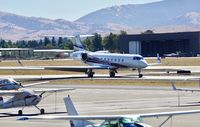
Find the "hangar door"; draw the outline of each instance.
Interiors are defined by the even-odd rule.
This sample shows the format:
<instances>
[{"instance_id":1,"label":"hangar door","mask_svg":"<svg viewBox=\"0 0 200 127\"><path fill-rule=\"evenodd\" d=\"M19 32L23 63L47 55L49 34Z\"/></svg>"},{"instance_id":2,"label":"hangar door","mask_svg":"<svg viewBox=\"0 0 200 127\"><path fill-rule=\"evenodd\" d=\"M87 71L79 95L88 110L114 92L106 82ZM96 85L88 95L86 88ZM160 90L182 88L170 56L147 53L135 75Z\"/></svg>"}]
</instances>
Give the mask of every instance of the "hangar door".
<instances>
[{"instance_id":1,"label":"hangar door","mask_svg":"<svg viewBox=\"0 0 200 127\"><path fill-rule=\"evenodd\" d=\"M130 41L129 44L129 53L132 54L141 54L141 42L139 41Z\"/></svg>"}]
</instances>

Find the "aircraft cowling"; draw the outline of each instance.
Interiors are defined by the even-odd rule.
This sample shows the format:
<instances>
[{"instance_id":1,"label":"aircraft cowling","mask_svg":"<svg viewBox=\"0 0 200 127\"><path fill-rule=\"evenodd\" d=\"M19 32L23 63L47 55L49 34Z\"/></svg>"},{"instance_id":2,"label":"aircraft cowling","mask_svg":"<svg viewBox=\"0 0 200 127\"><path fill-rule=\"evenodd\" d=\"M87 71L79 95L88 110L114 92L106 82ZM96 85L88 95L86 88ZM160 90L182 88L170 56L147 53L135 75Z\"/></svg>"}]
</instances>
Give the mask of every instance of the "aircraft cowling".
<instances>
[{"instance_id":1,"label":"aircraft cowling","mask_svg":"<svg viewBox=\"0 0 200 127\"><path fill-rule=\"evenodd\" d=\"M86 61L88 58L88 54L86 53L82 53L81 56L82 61Z\"/></svg>"}]
</instances>

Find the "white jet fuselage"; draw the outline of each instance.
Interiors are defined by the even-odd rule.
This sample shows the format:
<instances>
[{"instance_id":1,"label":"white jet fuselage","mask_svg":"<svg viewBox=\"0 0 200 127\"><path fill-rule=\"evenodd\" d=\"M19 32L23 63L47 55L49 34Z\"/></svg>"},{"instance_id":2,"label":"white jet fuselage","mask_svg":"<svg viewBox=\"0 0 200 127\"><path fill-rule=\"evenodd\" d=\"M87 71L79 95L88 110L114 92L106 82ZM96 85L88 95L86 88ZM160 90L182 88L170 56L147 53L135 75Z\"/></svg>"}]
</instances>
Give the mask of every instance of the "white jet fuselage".
<instances>
[{"instance_id":1,"label":"white jet fuselage","mask_svg":"<svg viewBox=\"0 0 200 127\"><path fill-rule=\"evenodd\" d=\"M81 60L85 63L92 66L100 66L104 67L106 66L112 68L140 68L138 69L146 68L148 65L146 61L141 55L133 54L124 54L110 53L106 53L90 52L82 51L79 51L72 53L71 57L74 59L79 60Z\"/></svg>"}]
</instances>

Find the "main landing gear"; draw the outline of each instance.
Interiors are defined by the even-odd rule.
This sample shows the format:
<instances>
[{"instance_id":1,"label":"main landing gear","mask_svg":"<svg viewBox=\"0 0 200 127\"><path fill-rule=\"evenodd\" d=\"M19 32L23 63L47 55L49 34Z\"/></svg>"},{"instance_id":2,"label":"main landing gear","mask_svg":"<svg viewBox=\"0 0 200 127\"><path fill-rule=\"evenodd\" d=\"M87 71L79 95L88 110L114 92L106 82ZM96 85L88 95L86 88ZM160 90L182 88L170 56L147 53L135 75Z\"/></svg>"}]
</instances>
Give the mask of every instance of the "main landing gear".
<instances>
[{"instance_id":1,"label":"main landing gear","mask_svg":"<svg viewBox=\"0 0 200 127\"><path fill-rule=\"evenodd\" d=\"M42 107L41 109L36 106L35 106L40 112L40 114L45 114L45 111ZM24 113L23 112L24 107L23 109L18 111L18 115L20 116Z\"/></svg>"},{"instance_id":2,"label":"main landing gear","mask_svg":"<svg viewBox=\"0 0 200 127\"><path fill-rule=\"evenodd\" d=\"M89 78L93 78L94 73L95 74L92 70L92 69L89 70L85 73L87 74Z\"/></svg>"},{"instance_id":3,"label":"main landing gear","mask_svg":"<svg viewBox=\"0 0 200 127\"><path fill-rule=\"evenodd\" d=\"M115 77L115 73L117 73L117 71L115 70L110 70L109 73L110 77Z\"/></svg>"}]
</instances>

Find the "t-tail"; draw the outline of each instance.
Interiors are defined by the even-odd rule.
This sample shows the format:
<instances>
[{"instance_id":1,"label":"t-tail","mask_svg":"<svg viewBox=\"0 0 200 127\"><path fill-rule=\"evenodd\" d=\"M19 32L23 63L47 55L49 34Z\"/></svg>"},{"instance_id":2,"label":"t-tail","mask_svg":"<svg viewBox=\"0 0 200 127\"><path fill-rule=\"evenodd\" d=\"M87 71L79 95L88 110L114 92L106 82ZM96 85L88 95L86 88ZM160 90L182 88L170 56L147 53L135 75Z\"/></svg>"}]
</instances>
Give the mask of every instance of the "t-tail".
<instances>
[{"instance_id":1,"label":"t-tail","mask_svg":"<svg viewBox=\"0 0 200 127\"><path fill-rule=\"evenodd\" d=\"M83 44L82 44L80 35L76 35L75 37L75 41L73 42L73 46L75 51L84 51L85 50Z\"/></svg>"},{"instance_id":2,"label":"t-tail","mask_svg":"<svg viewBox=\"0 0 200 127\"><path fill-rule=\"evenodd\" d=\"M64 100L67 111L69 116L78 116L79 115L75 107L74 106L74 105L70 97L70 96L66 97L65 96ZM70 120L70 126L73 127L84 127L88 125L93 125L93 123L88 121L82 120Z\"/></svg>"},{"instance_id":3,"label":"t-tail","mask_svg":"<svg viewBox=\"0 0 200 127\"><path fill-rule=\"evenodd\" d=\"M173 90L177 90L177 89L174 83L173 82L171 83L172 85Z\"/></svg>"}]
</instances>

